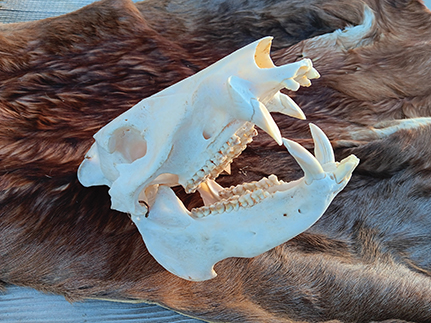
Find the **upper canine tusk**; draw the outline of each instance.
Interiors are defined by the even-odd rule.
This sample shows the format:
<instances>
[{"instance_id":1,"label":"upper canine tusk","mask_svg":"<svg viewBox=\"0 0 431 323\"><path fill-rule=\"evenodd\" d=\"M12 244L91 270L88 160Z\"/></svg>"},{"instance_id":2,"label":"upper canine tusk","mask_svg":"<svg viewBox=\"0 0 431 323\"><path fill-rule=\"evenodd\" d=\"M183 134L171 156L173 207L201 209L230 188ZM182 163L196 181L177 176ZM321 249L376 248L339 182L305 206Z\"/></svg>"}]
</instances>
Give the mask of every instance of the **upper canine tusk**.
<instances>
[{"instance_id":1,"label":"upper canine tusk","mask_svg":"<svg viewBox=\"0 0 431 323\"><path fill-rule=\"evenodd\" d=\"M280 145L282 145L282 139L280 131L265 105L259 101L255 99L251 99L250 102L253 107L254 114L253 112L251 123L252 122L255 124L267 133Z\"/></svg>"}]
</instances>

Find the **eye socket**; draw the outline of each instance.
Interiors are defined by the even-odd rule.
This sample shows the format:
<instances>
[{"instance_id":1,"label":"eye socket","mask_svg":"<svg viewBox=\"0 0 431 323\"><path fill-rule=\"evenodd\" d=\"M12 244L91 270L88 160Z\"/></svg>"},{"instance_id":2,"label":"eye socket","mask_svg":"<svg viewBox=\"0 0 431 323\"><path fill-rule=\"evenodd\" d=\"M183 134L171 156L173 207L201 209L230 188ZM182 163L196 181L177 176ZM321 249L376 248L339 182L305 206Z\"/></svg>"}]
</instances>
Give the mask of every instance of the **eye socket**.
<instances>
[{"instance_id":1,"label":"eye socket","mask_svg":"<svg viewBox=\"0 0 431 323\"><path fill-rule=\"evenodd\" d=\"M147 141L143 138L138 130L128 127L120 128L116 130L110 139L109 144L109 150L112 154L115 151L119 152L124 158L124 159L130 163L145 156L147 152Z\"/></svg>"}]
</instances>

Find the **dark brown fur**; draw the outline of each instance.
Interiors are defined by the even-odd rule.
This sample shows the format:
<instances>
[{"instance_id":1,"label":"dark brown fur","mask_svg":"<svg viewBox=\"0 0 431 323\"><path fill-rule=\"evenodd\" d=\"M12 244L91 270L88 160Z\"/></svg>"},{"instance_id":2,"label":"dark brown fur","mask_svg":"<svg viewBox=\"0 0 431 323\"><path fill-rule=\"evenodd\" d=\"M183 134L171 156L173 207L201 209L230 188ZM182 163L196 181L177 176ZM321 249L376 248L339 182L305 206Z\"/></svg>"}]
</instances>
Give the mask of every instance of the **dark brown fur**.
<instances>
[{"instance_id":1,"label":"dark brown fur","mask_svg":"<svg viewBox=\"0 0 431 323\"><path fill-rule=\"evenodd\" d=\"M248 1L235 8L227 1L215 9L197 2L147 1L136 5L126 0L106 0L69 15L37 22L0 26L0 279L6 284L18 284L61 294L71 300L98 298L155 302L200 319L221 322L312 322L431 321L431 262L430 257L431 227L430 208L431 168L430 126L399 131L389 137L377 138L372 130L375 125L390 126L394 119L430 116L428 71L430 64L431 16L418 1L372 0L366 1L376 14L376 23L366 42L348 50L338 47L328 48L308 38L362 21L363 4L358 1ZM139 234L127 215L111 210L107 187L83 188L76 179L76 170L98 129L140 100L192 74L239 47L268 34L276 35L273 57L277 64L290 62L300 58L305 50L323 76L310 87L293 94L309 119L320 125L333 141L338 159L354 152L362 161L346 189L340 193L323 217L309 230L281 246L253 259L228 259L215 266L219 276L211 281L197 283L185 281L166 272L147 252ZM254 180L273 172L286 181L302 176L299 168L285 150L275 145L263 134L233 164L232 176L221 176L220 183L227 185ZM311 148L307 123L278 115L276 119L284 135ZM182 197L191 205L199 202L196 195Z\"/></svg>"}]
</instances>

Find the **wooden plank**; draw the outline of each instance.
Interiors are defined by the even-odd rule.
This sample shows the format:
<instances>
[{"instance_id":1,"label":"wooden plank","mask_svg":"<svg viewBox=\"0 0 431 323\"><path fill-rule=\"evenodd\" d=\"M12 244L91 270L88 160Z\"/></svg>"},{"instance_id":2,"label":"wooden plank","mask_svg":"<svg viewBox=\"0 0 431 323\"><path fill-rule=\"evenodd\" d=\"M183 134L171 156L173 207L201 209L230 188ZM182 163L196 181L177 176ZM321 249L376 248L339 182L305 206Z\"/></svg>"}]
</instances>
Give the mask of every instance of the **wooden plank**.
<instances>
[{"instance_id":1,"label":"wooden plank","mask_svg":"<svg viewBox=\"0 0 431 323\"><path fill-rule=\"evenodd\" d=\"M77 10L96 1L97 0L0 0L0 23L8 23L28 21L37 20L60 15ZM137 0L133 1L137 3Z\"/></svg>"},{"instance_id":2,"label":"wooden plank","mask_svg":"<svg viewBox=\"0 0 431 323\"><path fill-rule=\"evenodd\" d=\"M53 322L75 323L92 322L96 323L101 322L147 323L199 323L200 321L186 317L174 312L155 305L147 304L136 304L112 302L93 300L75 303L69 303L61 296L41 293L29 288L12 286L7 289L6 293L0 295L0 321L3 323L21 322L32 323L49 323Z\"/></svg>"}]
</instances>

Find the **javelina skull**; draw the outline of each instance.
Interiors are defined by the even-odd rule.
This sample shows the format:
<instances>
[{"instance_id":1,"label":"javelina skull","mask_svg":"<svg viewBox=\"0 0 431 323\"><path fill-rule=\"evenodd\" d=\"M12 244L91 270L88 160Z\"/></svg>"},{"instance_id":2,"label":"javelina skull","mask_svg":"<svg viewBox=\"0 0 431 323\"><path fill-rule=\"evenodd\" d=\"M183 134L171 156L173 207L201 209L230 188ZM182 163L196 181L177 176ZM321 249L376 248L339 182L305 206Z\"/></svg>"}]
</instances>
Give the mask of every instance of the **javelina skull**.
<instances>
[{"instance_id":1,"label":"javelina skull","mask_svg":"<svg viewBox=\"0 0 431 323\"><path fill-rule=\"evenodd\" d=\"M300 108L287 96L279 91L284 88L294 90L311 84L309 79L320 77L308 59L278 67L274 65L269 55L272 37L266 37L237 51L198 73L140 102L105 126L94 137L96 141L88 152L78 171L78 178L84 186L108 185L113 209L129 213L137 226L149 251L162 266L178 276L191 280L203 280L215 277L214 264L228 257L252 257L273 248L307 229L322 215L335 195L345 186L358 162L357 157L351 156L339 164L335 162L331 145L321 130L312 125L317 159L296 143L282 138L279 130L269 112L278 112L302 119L306 118ZM274 138L279 145L284 144L305 170L305 177L298 181L289 183L280 182L273 175L258 182L225 189L214 181L246 147L256 133L255 124ZM204 202L204 207L188 211L169 187L182 185L187 193L199 191Z\"/></svg>"}]
</instances>

